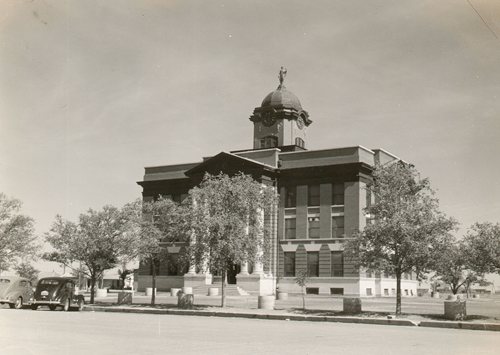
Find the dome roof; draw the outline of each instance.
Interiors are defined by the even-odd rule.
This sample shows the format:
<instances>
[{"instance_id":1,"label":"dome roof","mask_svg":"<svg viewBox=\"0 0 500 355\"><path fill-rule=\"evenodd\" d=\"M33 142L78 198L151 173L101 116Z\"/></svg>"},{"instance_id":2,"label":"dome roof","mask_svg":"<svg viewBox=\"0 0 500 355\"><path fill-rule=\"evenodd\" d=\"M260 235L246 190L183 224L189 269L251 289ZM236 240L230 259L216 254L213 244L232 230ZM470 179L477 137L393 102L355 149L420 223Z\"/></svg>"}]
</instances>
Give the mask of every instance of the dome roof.
<instances>
[{"instance_id":1,"label":"dome roof","mask_svg":"<svg viewBox=\"0 0 500 355\"><path fill-rule=\"evenodd\" d=\"M301 112L302 108L299 99L293 93L289 91L281 84L276 90L270 93L266 96L262 102L261 107L264 108L270 107L275 108L281 108L281 107L294 109Z\"/></svg>"}]
</instances>

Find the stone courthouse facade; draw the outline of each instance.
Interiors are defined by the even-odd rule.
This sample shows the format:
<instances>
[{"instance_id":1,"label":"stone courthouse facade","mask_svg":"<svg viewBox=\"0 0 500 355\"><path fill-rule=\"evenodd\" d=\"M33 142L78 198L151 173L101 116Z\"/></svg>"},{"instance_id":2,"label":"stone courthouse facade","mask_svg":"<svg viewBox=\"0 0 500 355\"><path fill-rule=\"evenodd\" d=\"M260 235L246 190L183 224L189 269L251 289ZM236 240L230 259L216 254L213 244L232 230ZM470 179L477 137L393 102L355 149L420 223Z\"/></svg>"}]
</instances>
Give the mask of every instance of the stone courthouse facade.
<instances>
[{"instance_id":1,"label":"stone courthouse facade","mask_svg":"<svg viewBox=\"0 0 500 355\"><path fill-rule=\"evenodd\" d=\"M285 87L283 82L286 72L282 67L279 87L266 96L259 107L255 108L250 118L254 128L252 149L220 153L195 163L149 167L145 168L144 180L137 183L143 188L143 200L150 200L160 195L169 197L179 202L186 196L190 188L198 184L206 171L215 175L221 172L231 175L240 171L269 186L274 187L279 195L279 205L276 211L266 213L266 223L270 223L273 234L271 249L267 251L268 259L263 265L235 265L228 273L228 284L237 284L239 291L273 293L276 287L283 292L301 292L294 279L300 270L307 270L310 277L307 292L322 294L368 296L390 296L395 294L396 283L393 277L379 273L370 273L357 269L346 261L343 254L345 240L364 228L368 219L363 210L371 200L366 188L371 178L371 171L376 163L385 163L395 160L396 156L381 149L368 149L360 146L315 150L308 150L306 132L312 121L296 96ZM158 289L168 290L173 287L192 286L196 292L205 293L207 288L215 279L209 270L204 273L197 272L194 267L181 269L176 262L178 253L182 253L183 245L168 246L169 258L156 266ZM139 272L139 290L151 286L152 265L142 263ZM416 295L417 282L409 275L405 275L401 286L403 296Z\"/></svg>"}]
</instances>

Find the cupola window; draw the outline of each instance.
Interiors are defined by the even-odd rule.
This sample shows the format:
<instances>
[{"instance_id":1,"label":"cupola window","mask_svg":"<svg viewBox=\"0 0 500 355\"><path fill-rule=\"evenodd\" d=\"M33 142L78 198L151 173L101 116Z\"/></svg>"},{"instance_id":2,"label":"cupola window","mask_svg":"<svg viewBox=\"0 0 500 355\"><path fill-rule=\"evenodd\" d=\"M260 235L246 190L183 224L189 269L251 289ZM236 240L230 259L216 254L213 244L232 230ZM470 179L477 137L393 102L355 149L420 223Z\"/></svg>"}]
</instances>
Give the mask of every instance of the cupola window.
<instances>
[{"instance_id":1,"label":"cupola window","mask_svg":"<svg viewBox=\"0 0 500 355\"><path fill-rule=\"evenodd\" d=\"M261 139L260 140L260 148L273 148L278 146L278 138L274 136L268 136Z\"/></svg>"},{"instance_id":2,"label":"cupola window","mask_svg":"<svg viewBox=\"0 0 500 355\"><path fill-rule=\"evenodd\" d=\"M305 143L303 139L299 137L296 137L295 140L295 145L302 148L305 148Z\"/></svg>"}]
</instances>

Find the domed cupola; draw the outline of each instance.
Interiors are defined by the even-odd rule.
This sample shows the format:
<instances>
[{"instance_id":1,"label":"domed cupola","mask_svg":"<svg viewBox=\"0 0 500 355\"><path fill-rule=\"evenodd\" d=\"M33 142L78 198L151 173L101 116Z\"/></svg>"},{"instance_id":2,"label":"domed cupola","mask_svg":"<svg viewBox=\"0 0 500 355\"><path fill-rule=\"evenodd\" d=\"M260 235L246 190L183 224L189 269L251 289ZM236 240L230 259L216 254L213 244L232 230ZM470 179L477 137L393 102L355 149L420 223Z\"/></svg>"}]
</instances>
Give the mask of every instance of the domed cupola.
<instances>
[{"instance_id":1,"label":"domed cupola","mask_svg":"<svg viewBox=\"0 0 500 355\"><path fill-rule=\"evenodd\" d=\"M306 126L309 126L312 122L309 118L307 111L303 110L299 100L295 94L294 94L285 87L284 82L287 72L286 68L281 67L279 78L280 83L277 89L267 95L262 102L261 106L255 108L253 114L249 119L253 122L260 122L260 121L269 126L273 124L276 120L283 119L296 119L301 118Z\"/></svg>"},{"instance_id":2,"label":"domed cupola","mask_svg":"<svg viewBox=\"0 0 500 355\"><path fill-rule=\"evenodd\" d=\"M258 149L276 147L288 147L287 150L293 147L297 147L301 149L305 149L305 129L313 122L309 118L307 111L303 110L299 99L290 91L285 87L284 82L287 72L286 68L282 67L279 73L279 85L277 89L267 95L262 102L260 107L255 108L250 119L254 124L254 149Z\"/></svg>"}]
</instances>

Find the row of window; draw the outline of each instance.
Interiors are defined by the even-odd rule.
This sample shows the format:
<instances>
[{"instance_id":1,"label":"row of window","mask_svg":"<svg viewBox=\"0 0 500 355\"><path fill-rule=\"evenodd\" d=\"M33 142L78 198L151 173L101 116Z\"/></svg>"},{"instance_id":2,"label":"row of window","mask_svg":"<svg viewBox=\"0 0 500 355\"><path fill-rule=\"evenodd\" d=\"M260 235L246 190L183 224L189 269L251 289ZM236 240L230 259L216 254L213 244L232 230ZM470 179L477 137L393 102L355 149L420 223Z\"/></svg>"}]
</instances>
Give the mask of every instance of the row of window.
<instances>
[{"instance_id":1,"label":"row of window","mask_svg":"<svg viewBox=\"0 0 500 355\"><path fill-rule=\"evenodd\" d=\"M260 148L271 148L278 147L278 138L275 136L267 136L265 137L260 139L259 144ZM302 148L305 148L305 143L303 139L299 137L295 137L295 145Z\"/></svg>"},{"instance_id":2,"label":"row of window","mask_svg":"<svg viewBox=\"0 0 500 355\"><path fill-rule=\"evenodd\" d=\"M344 263L343 252L339 251L333 251L330 255L330 276L335 277L343 277L344 273ZM284 252L284 277L292 277L296 276L296 252ZM310 277L319 277L319 252L307 252L307 275Z\"/></svg>"},{"instance_id":3,"label":"row of window","mask_svg":"<svg viewBox=\"0 0 500 355\"><path fill-rule=\"evenodd\" d=\"M317 239L321 238L320 229L320 216L315 216L313 217L308 217L308 239ZM332 238L343 238L345 233L344 226L344 216L332 216ZM285 218L285 239L297 239L296 226L296 218Z\"/></svg>"},{"instance_id":4,"label":"row of window","mask_svg":"<svg viewBox=\"0 0 500 355\"><path fill-rule=\"evenodd\" d=\"M332 186L331 205L344 205L344 183L333 183ZM307 186L308 206L320 206L320 184L311 184ZM285 188L285 208L291 208L296 207L297 186L290 186Z\"/></svg>"}]
</instances>

